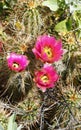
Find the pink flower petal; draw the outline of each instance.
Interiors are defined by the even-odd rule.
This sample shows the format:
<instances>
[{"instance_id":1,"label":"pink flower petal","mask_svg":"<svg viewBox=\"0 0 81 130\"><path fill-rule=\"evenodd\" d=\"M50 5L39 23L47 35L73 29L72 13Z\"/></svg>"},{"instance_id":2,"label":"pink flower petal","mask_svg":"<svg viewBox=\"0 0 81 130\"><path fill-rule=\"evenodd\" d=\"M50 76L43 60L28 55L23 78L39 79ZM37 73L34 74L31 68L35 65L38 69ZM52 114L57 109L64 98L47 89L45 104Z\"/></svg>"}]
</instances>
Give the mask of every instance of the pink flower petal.
<instances>
[{"instance_id":1,"label":"pink flower petal","mask_svg":"<svg viewBox=\"0 0 81 130\"><path fill-rule=\"evenodd\" d=\"M51 36L45 35L38 37L37 41L35 46L32 50L37 59L39 59L43 61L44 62L53 63L54 61L58 61L61 57L63 53L62 45L62 41L59 41L55 39L56 38ZM52 54L50 57L50 55L48 51L49 50L45 51L44 47L45 49L47 46L48 50L50 48L51 53L50 51L50 53Z\"/></svg>"},{"instance_id":2,"label":"pink flower petal","mask_svg":"<svg viewBox=\"0 0 81 130\"><path fill-rule=\"evenodd\" d=\"M29 61L25 55L22 55L14 53L10 53L7 57L7 59L8 67L13 71L20 72L24 70L25 70L29 63Z\"/></svg>"},{"instance_id":3,"label":"pink flower petal","mask_svg":"<svg viewBox=\"0 0 81 130\"><path fill-rule=\"evenodd\" d=\"M50 88L54 87L55 82L59 79L59 77L52 65L51 65L47 63L46 63L41 70L35 72L35 80L34 80L38 88L39 88L43 91L44 91L48 88ZM43 78L42 79L42 77L43 77Z\"/></svg>"}]
</instances>

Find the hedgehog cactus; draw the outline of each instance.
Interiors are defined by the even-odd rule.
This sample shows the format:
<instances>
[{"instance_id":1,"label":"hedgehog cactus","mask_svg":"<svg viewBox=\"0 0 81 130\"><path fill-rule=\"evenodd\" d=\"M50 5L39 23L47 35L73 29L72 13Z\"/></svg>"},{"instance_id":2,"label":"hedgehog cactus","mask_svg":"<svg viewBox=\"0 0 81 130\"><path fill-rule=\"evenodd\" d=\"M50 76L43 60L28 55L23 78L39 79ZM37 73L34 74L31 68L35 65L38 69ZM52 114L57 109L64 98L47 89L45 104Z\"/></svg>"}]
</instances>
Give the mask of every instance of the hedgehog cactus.
<instances>
[{"instance_id":1,"label":"hedgehog cactus","mask_svg":"<svg viewBox=\"0 0 81 130\"><path fill-rule=\"evenodd\" d=\"M50 19L53 19L53 25L58 22L61 18L57 19L56 15L58 14L59 10L55 13L50 10L46 7L42 7L42 0L30 0L26 1L18 0L18 2L13 8L14 11L10 14L8 24L7 22L4 28L1 24L2 30L0 30L0 97L3 102L8 103L4 108L13 113L16 111L18 123L23 122L24 126L23 126L22 130L51 130L57 130L61 129L70 130L75 130L73 129L80 130L81 128L81 88L81 59L81 55L80 50L77 46L79 45L74 46L74 51L72 46L76 40L73 34L69 33L63 36L58 33L52 32L53 36L49 33L49 29L53 30L54 27L51 29ZM63 40L63 44L67 52L64 52L62 45L62 40L56 40L60 36ZM17 107L22 108L20 113L17 113ZM71 45L66 46L65 41ZM13 103L16 107L15 111L13 108ZM49 3L49 0L45 1L45 2ZM11 123L9 127L11 130ZM70 34L73 38L69 37ZM68 7L65 6L64 9ZM66 67L62 69L65 65ZM12 104L12 106L7 106ZM61 14L58 15L61 17ZM50 5L52 6L52 2ZM56 27L58 27L58 23ZM66 54L63 56L64 53ZM46 11L46 16L45 14Z\"/></svg>"},{"instance_id":2,"label":"hedgehog cactus","mask_svg":"<svg viewBox=\"0 0 81 130\"><path fill-rule=\"evenodd\" d=\"M58 108L57 109L55 115L55 117L53 119L54 127L59 129L59 128L63 129L63 128L68 130L69 128L70 130L76 128L78 130L79 128L79 127L81 120L80 114L81 112L80 108L81 104L81 100L80 102L81 97L80 93L77 91L75 87L69 86L66 86L59 88L63 90L61 91L60 89L59 92L60 96L57 104L59 104L58 107L59 107L60 104L60 108Z\"/></svg>"},{"instance_id":3,"label":"hedgehog cactus","mask_svg":"<svg viewBox=\"0 0 81 130\"><path fill-rule=\"evenodd\" d=\"M50 8L44 8L46 9L41 8L42 4L42 0L38 1L39 0L27 0L29 1L25 1L24 4L22 4L19 6L16 5L14 8L15 8L15 13L10 16L11 18L8 25L7 25L5 30L7 33L11 33L9 32L13 33L10 35L16 35L14 36L18 37L23 34L23 35L27 34L27 36L32 36L34 40L35 39L36 39L38 35L40 35L46 32L47 30L48 25L49 23L47 24L44 22L48 21L49 16L51 12L49 9ZM47 10L48 14L48 15L45 13ZM12 16L15 15L15 18Z\"/></svg>"}]
</instances>

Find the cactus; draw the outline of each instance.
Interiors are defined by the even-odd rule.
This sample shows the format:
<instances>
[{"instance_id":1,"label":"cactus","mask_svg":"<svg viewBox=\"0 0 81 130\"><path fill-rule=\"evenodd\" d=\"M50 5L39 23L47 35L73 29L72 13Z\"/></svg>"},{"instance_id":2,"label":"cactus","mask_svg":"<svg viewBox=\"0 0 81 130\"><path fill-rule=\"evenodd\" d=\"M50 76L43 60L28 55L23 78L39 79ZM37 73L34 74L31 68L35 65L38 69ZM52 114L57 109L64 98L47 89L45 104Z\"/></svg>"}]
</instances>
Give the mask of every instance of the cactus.
<instances>
[{"instance_id":1,"label":"cactus","mask_svg":"<svg viewBox=\"0 0 81 130\"><path fill-rule=\"evenodd\" d=\"M75 1L68 4L65 0L63 1L58 0L53 0L53 4L56 3L56 9L52 4L52 0L43 2L45 0L30 0L26 1L18 0L18 4L17 2L14 7L13 5L13 10L6 22L2 20L0 24L0 99L3 103L3 105L0 101L0 107L4 109L5 115L7 114L16 113L11 115L9 119L8 126L8 130L60 130L80 130L81 128L81 84L81 55L80 50L81 36L81 32L80 30L81 24L79 19L81 14L78 11L74 12L69 17L71 7L77 8L72 4L76 5ZM56 63L53 63L52 66L56 68L60 76L58 83L56 84L54 88L47 89L44 93L39 90L34 82L35 80L34 75L34 71L39 70L43 67L44 63L40 60L37 60L32 51L33 46L34 47L36 40L40 35L45 34L46 36L47 32L49 36L53 34L57 38L61 38L63 42L64 52L64 56L62 60ZM7 63L7 58L9 54L13 52L17 54L27 56L29 61L29 64L24 71L18 72L12 71L9 67ZM0 130L5 130L4 129L0 124ZM23 127L20 125L22 123ZM18 68L18 63L17 66ZM18 122L18 127L17 125Z\"/></svg>"}]
</instances>

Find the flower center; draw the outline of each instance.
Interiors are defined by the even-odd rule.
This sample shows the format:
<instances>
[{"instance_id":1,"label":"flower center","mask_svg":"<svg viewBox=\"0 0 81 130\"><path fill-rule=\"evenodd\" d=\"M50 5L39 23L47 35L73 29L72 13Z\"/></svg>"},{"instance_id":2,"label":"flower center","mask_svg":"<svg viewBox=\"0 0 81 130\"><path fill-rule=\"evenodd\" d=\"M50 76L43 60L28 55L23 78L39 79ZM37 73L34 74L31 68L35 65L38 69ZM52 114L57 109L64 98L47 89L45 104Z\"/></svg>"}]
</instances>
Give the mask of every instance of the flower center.
<instances>
[{"instance_id":1,"label":"flower center","mask_svg":"<svg viewBox=\"0 0 81 130\"><path fill-rule=\"evenodd\" d=\"M49 79L47 75L43 75L41 78L41 80L45 83L47 83Z\"/></svg>"},{"instance_id":2,"label":"flower center","mask_svg":"<svg viewBox=\"0 0 81 130\"><path fill-rule=\"evenodd\" d=\"M19 64L17 63L13 63L12 67L17 69L18 67L19 69Z\"/></svg>"},{"instance_id":3,"label":"flower center","mask_svg":"<svg viewBox=\"0 0 81 130\"><path fill-rule=\"evenodd\" d=\"M52 49L51 48L46 46L44 49L44 51L47 55L50 59L51 58L53 54L52 53Z\"/></svg>"}]
</instances>

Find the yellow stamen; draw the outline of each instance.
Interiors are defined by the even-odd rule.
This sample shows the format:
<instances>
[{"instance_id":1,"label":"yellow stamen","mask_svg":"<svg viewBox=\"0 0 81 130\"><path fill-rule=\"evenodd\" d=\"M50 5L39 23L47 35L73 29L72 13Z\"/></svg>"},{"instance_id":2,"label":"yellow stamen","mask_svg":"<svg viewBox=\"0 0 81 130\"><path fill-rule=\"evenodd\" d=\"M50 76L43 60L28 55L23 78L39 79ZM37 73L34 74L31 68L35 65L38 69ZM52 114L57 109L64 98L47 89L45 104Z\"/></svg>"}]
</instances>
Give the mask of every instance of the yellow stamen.
<instances>
[{"instance_id":1,"label":"yellow stamen","mask_svg":"<svg viewBox=\"0 0 81 130\"><path fill-rule=\"evenodd\" d=\"M47 55L50 59L51 58L53 54L52 53L52 49L50 47L46 47L45 46L44 51Z\"/></svg>"},{"instance_id":2,"label":"yellow stamen","mask_svg":"<svg viewBox=\"0 0 81 130\"><path fill-rule=\"evenodd\" d=\"M15 63L13 63L12 67L16 68L16 70L19 66L19 64Z\"/></svg>"},{"instance_id":3,"label":"yellow stamen","mask_svg":"<svg viewBox=\"0 0 81 130\"><path fill-rule=\"evenodd\" d=\"M49 80L47 75L45 75L41 77L41 80L45 83L49 81L47 80Z\"/></svg>"}]
</instances>

